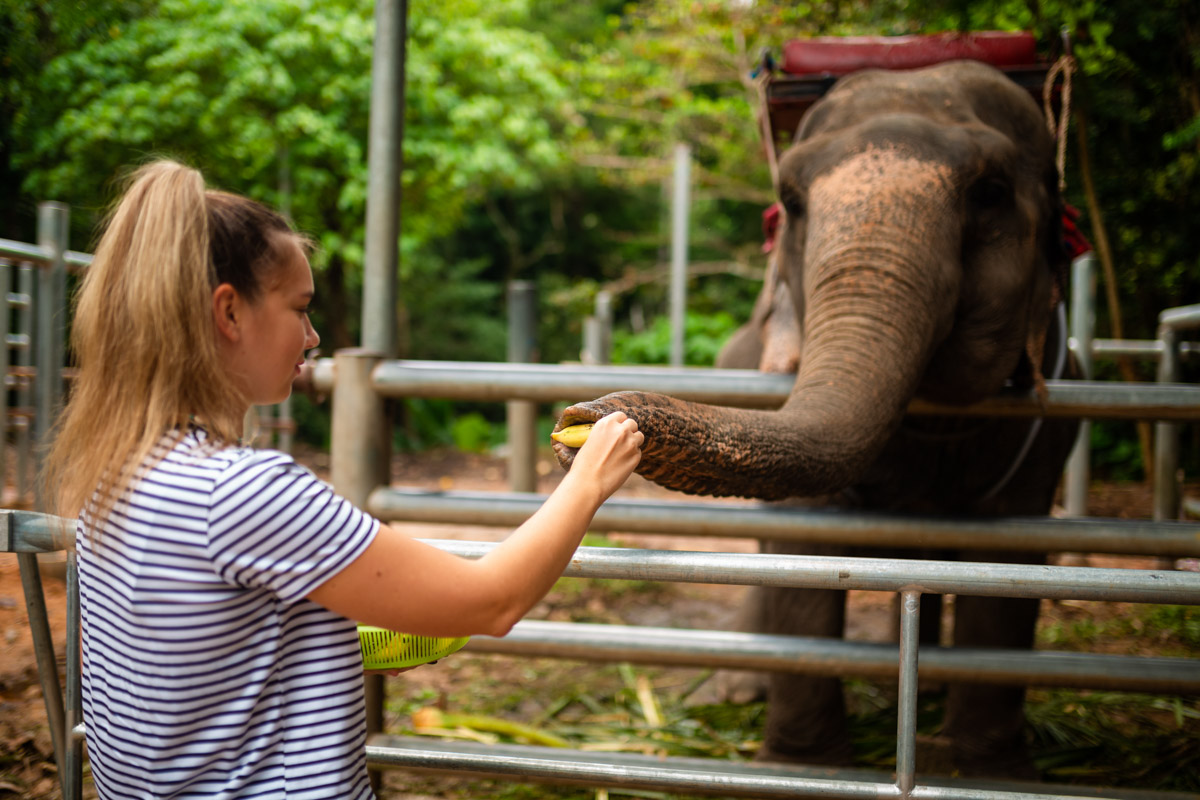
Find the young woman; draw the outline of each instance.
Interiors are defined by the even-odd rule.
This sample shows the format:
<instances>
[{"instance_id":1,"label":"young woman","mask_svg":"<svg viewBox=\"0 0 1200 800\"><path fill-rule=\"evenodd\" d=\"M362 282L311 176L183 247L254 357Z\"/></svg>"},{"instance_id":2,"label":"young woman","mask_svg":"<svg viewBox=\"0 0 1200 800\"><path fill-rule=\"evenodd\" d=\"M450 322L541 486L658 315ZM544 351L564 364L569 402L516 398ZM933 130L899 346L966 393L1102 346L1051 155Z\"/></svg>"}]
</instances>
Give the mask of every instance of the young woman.
<instances>
[{"instance_id":1,"label":"young woman","mask_svg":"<svg viewBox=\"0 0 1200 800\"><path fill-rule=\"evenodd\" d=\"M280 216L251 199L207 189L198 171L164 160L139 169L111 216L79 292L71 338L80 369L47 462L46 479L62 514L77 518L82 624L84 714L92 775L100 798L368 797L362 671L355 622L428 635L504 634L547 592L564 568L600 504L620 486L639 460L642 433L620 413L601 420L561 484L533 516L486 556L475 561L458 558L399 533L355 508L285 454L240 446L241 423L251 404L271 404L287 397L306 351L319 342L306 314L314 291L305 241Z\"/></svg>"}]
</instances>

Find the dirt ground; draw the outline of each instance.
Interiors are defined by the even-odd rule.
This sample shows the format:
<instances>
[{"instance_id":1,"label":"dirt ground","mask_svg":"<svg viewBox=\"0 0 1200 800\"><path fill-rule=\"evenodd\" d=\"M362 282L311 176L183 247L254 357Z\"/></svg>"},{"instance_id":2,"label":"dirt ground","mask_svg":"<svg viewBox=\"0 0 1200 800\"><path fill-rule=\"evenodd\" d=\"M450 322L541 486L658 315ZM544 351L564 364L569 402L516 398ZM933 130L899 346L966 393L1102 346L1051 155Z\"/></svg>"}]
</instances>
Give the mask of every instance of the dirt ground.
<instances>
[{"instance_id":1,"label":"dirt ground","mask_svg":"<svg viewBox=\"0 0 1200 800\"><path fill-rule=\"evenodd\" d=\"M3 657L0 661L0 798L27 798L34 800L58 797L53 752L36 668L16 556L0 553L0 634L3 638ZM610 612L601 601L581 595L576 598L597 621L622 621L633 624L729 629L736 627L737 609L746 590L742 587L690 585L655 598L655 602L634 602L617 620L606 617ZM396 457L393 466L393 483L406 486L463 490L507 490L506 466L504 459L448 452ZM1151 506L1150 488L1142 485L1095 485L1090 498L1090 513L1094 516L1149 519ZM848 638L885 641L891 629L890 596L871 592L851 592ZM755 546L749 540L612 534L609 538L629 546L753 553ZM471 680L477 669L424 669L405 675L408 691L441 697L465 680ZM63 663L65 589L53 563L44 572L44 586L59 665ZM421 537L496 540L508 531L497 528L402 524L403 529ZM1070 563L1102 566L1159 567L1154 559L1077 557ZM528 681L528 670L514 659L497 659L487 668L490 678L504 680L495 670L510 671L513 685ZM534 608L530 618L554 619L574 616L571 609L560 607L573 600L560 597ZM624 497L660 497L670 494L634 475L619 494ZM549 491L561 477L560 471L546 459L538 467L540 491ZM327 472L328 455L304 451L297 456L320 474ZM1043 616L1063 613L1061 608L1048 602L1043 605ZM406 793L386 793L387 798L414 797ZM1200 487L1192 486L1189 493L1200 494ZM1114 607L1108 613L1122 613Z\"/></svg>"}]
</instances>

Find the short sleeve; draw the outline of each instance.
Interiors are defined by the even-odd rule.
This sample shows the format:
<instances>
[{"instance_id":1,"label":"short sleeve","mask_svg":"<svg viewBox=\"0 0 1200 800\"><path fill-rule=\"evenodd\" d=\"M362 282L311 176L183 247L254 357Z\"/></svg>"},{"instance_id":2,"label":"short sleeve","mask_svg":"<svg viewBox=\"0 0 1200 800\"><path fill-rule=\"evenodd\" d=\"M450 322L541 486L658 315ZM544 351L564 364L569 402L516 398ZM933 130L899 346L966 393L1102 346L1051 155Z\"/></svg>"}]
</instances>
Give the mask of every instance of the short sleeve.
<instances>
[{"instance_id":1,"label":"short sleeve","mask_svg":"<svg viewBox=\"0 0 1200 800\"><path fill-rule=\"evenodd\" d=\"M236 586L267 589L286 601L300 600L353 561L367 548L379 530L379 522L340 496L317 477L285 454L273 451L253 451L222 471L214 487L209 515L208 554L222 580Z\"/></svg>"}]
</instances>

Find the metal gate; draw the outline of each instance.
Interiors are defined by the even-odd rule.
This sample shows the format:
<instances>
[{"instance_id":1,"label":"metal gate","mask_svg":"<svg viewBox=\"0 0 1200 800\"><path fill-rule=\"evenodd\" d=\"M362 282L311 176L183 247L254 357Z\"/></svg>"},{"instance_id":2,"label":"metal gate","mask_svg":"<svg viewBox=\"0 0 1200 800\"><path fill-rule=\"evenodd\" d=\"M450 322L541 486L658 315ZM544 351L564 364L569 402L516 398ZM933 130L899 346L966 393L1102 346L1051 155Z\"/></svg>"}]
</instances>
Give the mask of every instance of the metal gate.
<instances>
[{"instance_id":1,"label":"metal gate","mask_svg":"<svg viewBox=\"0 0 1200 800\"><path fill-rule=\"evenodd\" d=\"M531 746L440 743L382 733L382 680L368 689L369 761L373 766L537 781L750 797L934 797L960 800L1042 795L1047 785L939 779L918 782L915 770L915 720L918 655L925 676L954 680L1190 693L1200 690L1200 660L953 648L918 648L919 598L924 593L1200 604L1200 573L925 561L581 548L565 574L576 577L886 591L902 594L900 646L797 637L523 621L505 638L476 637L468 647L478 652L680 665L799 671L815 674L899 677L896 775L857 770L836 770L624 755L617 757ZM332 479L338 491L382 519L513 527L529 516L545 497L531 493L433 492L387 486L384 398L412 396L478 400L559 401L636 387L705 402L764 407L778 404L791 388L791 378L738 370L623 368L387 361L366 350L347 350L314 365L314 384L333 393ZM800 541L1025 550L1133 553L1180 557L1200 555L1200 526L1184 522L1081 519L934 519L673 501L609 500L597 515L592 530L786 538ZM1192 421L1200 417L1200 388L1175 384L1142 385L1051 381L1045 407L1030 398L995 399L965 412L972 414L1086 416ZM491 546L483 542L429 541L466 557L479 557ZM1064 795L1122 793L1052 787ZM946 409L913 404L912 413L945 413Z\"/></svg>"}]
</instances>

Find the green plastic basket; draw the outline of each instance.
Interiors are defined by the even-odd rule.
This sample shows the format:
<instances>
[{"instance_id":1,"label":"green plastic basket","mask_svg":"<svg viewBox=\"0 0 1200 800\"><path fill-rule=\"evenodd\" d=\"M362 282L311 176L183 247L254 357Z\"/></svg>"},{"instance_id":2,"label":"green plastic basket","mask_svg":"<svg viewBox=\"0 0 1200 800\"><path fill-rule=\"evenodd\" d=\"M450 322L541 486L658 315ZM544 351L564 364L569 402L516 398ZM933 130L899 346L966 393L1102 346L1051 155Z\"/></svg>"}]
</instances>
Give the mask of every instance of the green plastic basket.
<instances>
[{"instance_id":1,"label":"green plastic basket","mask_svg":"<svg viewBox=\"0 0 1200 800\"><path fill-rule=\"evenodd\" d=\"M365 669L389 669L411 667L437 660L458 651L469 641L469 637L436 637L420 636L359 624L358 629L361 652Z\"/></svg>"}]
</instances>

